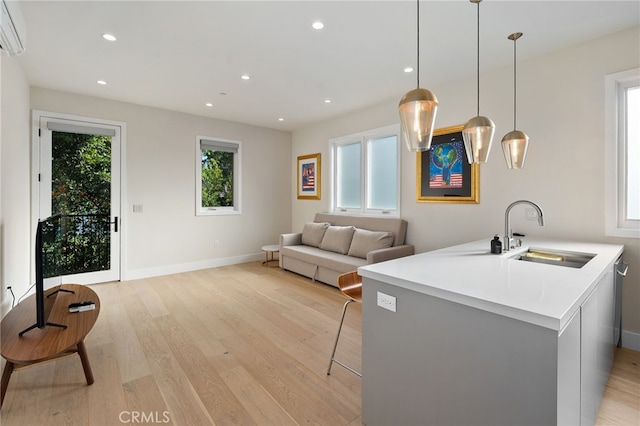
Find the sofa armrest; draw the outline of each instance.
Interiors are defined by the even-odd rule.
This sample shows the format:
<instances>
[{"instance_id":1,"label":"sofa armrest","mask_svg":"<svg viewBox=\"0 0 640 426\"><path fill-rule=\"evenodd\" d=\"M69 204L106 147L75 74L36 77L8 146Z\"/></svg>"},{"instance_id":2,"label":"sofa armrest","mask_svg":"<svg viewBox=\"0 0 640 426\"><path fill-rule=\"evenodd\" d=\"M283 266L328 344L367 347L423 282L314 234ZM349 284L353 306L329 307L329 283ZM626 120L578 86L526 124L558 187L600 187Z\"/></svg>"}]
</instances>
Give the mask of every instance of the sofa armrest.
<instances>
[{"instance_id":1,"label":"sofa armrest","mask_svg":"<svg viewBox=\"0 0 640 426\"><path fill-rule=\"evenodd\" d=\"M367 264L371 264L402 257L409 256L414 254L415 250L413 245L402 245L382 249L374 250L367 253Z\"/></svg>"},{"instance_id":2,"label":"sofa armrest","mask_svg":"<svg viewBox=\"0 0 640 426\"><path fill-rule=\"evenodd\" d=\"M302 244L301 237L302 237L302 233L289 233L285 234L281 234L279 239L279 243L281 247L286 246L296 245L300 245Z\"/></svg>"}]
</instances>

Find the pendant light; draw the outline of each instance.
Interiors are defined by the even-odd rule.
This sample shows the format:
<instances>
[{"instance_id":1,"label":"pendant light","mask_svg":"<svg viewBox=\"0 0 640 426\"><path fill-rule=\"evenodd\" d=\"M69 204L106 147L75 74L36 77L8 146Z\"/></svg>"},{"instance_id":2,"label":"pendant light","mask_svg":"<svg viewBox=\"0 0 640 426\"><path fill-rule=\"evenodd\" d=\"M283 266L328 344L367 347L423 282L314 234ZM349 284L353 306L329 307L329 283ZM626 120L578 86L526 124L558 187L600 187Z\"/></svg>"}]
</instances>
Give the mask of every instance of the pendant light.
<instances>
[{"instance_id":1,"label":"pendant light","mask_svg":"<svg viewBox=\"0 0 640 426\"><path fill-rule=\"evenodd\" d=\"M469 163L478 163L487 161L490 151L495 129L495 125L492 120L487 117L480 116L480 69L479 65L480 57L480 17L479 12L481 0L469 0L477 5L477 102L477 116L469 120L464 126L462 132L463 139Z\"/></svg>"},{"instance_id":2,"label":"pendant light","mask_svg":"<svg viewBox=\"0 0 640 426\"><path fill-rule=\"evenodd\" d=\"M508 169L518 169L523 167L527 153L529 138L525 133L516 129L516 73L516 40L520 38L523 34L519 32L508 35L508 39L514 41L514 130L506 134L503 138L501 143Z\"/></svg>"},{"instance_id":3,"label":"pendant light","mask_svg":"<svg viewBox=\"0 0 640 426\"><path fill-rule=\"evenodd\" d=\"M419 80L420 74L420 66L419 27L420 17L419 0L417 0L417 67L416 71L417 77L417 88L406 93L399 103L398 107L399 111L403 137L409 151L426 151L430 149L438 103L436 96L429 90L421 88Z\"/></svg>"}]
</instances>

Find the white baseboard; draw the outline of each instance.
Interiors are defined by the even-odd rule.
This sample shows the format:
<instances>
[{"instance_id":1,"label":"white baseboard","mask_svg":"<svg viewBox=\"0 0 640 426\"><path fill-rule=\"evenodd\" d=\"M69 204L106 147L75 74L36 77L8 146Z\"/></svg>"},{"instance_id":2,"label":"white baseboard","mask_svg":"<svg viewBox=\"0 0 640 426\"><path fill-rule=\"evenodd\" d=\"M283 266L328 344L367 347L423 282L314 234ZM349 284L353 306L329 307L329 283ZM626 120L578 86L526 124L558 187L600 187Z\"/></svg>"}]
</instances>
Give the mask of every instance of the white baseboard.
<instances>
[{"instance_id":1,"label":"white baseboard","mask_svg":"<svg viewBox=\"0 0 640 426\"><path fill-rule=\"evenodd\" d=\"M623 329L622 336L622 346L636 351L640 351L640 333L636 333L629 331Z\"/></svg>"},{"instance_id":2,"label":"white baseboard","mask_svg":"<svg viewBox=\"0 0 640 426\"><path fill-rule=\"evenodd\" d=\"M180 273L231 265L261 260L264 260L264 253L251 254L224 258L213 259L205 261L183 264L166 265L161 267L132 270L126 271L126 276L122 277L122 281L126 281Z\"/></svg>"}]
</instances>

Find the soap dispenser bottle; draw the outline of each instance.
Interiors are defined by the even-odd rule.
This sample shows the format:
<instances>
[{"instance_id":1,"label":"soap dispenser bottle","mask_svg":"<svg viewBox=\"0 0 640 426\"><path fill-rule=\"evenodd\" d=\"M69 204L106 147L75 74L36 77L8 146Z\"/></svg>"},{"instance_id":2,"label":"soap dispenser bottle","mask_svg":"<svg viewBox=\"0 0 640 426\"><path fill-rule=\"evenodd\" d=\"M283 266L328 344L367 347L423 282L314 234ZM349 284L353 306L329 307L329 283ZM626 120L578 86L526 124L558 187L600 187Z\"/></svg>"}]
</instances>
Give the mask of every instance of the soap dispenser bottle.
<instances>
[{"instance_id":1,"label":"soap dispenser bottle","mask_svg":"<svg viewBox=\"0 0 640 426\"><path fill-rule=\"evenodd\" d=\"M491 242L490 247L491 245L491 250L490 250L492 254L501 254L502 252L502 243L500 240L499 236L496 234Z\"/></svg>"}]
</instances>

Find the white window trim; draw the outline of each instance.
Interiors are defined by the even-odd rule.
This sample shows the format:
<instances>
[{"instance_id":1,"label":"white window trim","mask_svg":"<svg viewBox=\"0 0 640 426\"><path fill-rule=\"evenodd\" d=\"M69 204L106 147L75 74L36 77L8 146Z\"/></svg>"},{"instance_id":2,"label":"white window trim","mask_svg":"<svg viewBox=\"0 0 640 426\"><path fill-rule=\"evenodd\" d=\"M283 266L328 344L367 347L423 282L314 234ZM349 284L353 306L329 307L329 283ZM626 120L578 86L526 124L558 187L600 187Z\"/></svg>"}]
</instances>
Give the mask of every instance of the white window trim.
<instances>
[{"instance_id":1,"label":"white window trim","mask_svg":"<svg viewBox=\"0 0 640 426\"><path fill-rule=\"evenodd\" d=\"M242 213L242 195L241 191L242 185L241 178L242 180L242 145L241 141L225 139L216 137L204 136L198 135L195 139L195 216L209 216L234 215ZM202 140L213 141L238 145L238 150L234 157L234 207L202 208L202 167L201 144Z\"/></svg>"},{"instance_id":2,"label":"white window trim","mask_svg":"<svg viewBox=\"0 0 640 426\"><path fill-rule=\"evenodd\" d=\"M332 139L329 140L329 150L331 158L330 164L331 180L331 204L330 208L332 212L346 214L359 214L400 217L401 199L401 132L399 124L395 124ZM368 172L367 167L368 162L365 153L366 149L365 147L368 140L391 136L394 135L397 137L397 166L396 177L397 181L396 202L397 208L394 210L370 209L366 207L367 181ZM355 209L337 208L337 182L335 177L337 157L335 148L338 146L351 144L353 143L361 143L361 169L363 172L363 178L361 184L361 208Z\"/></svg>"},{"instance_id":3,"label":"white window trim","mask_svg":"<svg viewBox=\"0 0 640 426\"><path fill-rule=\"evenodd\" d=\"M640 238L640 221L634 220L624 220L626 193L626 144L624 132L624 122L620 118L620 92L621 88L627 87L630 82L640 83L640 67L609 75L605 77L605 111L606 115L605 128L606 137L605 142L605 200L606 236L612 236L634 238Z\"/></svg>"}]
</instances>

